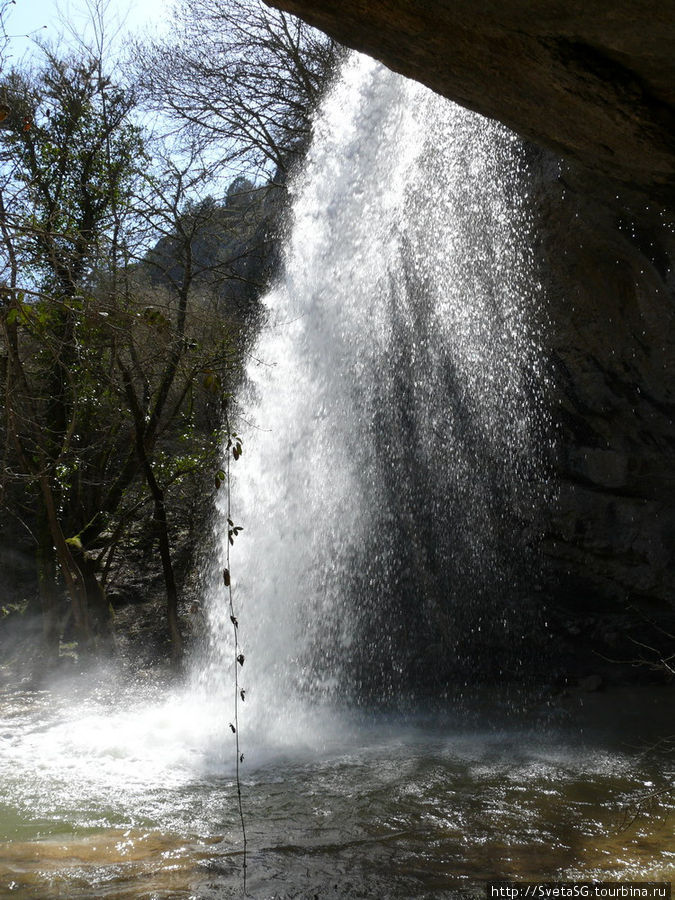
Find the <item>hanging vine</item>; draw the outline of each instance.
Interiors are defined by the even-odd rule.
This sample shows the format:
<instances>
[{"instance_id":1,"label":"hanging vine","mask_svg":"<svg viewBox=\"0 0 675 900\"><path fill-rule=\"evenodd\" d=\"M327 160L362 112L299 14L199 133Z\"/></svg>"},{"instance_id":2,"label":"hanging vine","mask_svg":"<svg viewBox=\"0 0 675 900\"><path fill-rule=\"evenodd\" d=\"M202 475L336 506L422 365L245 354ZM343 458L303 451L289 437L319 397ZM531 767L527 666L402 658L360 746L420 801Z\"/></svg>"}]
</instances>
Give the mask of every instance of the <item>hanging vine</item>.
<instances>
[{"instance_id":1,"label":"hanging vine","mask_svg":"<svg viewBox=\"0 0 675 900\"><path fill-rule=\"evenodd\" d=\"M240 649L239 640L239 623L235 611L231 575L230 552L235 538L243 530L242 526L235 525L232 518L231 497L231 463L238 460L242 453L242 445L240 437L235 432L231 432L227 415L225 420L227 436L225 471L220 471L216 477L216 487L219 488L224 482L226 493L226 509L228 532L225 565L223 572L223 579L228 598L230 618L233 631L234 665L234 721L229 724L235 738L235 776L239 815L243 841L243 893L247 896L247 836L241 786L240 767L244 760L244 755L241 750L239 732L239 704L245 700L245 690L240 687L239 670L244 664L245 658Z\"/></svg>"}]
</instances>

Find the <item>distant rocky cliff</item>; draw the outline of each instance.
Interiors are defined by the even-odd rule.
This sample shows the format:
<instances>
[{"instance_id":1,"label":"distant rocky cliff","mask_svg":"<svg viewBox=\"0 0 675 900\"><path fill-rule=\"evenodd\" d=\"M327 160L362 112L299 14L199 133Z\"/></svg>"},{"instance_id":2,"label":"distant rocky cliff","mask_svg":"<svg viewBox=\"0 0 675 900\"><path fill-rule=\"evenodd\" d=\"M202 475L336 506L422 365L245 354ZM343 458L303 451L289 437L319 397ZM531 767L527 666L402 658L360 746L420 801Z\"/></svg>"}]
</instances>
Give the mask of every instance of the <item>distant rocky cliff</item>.
<instances>
[{"instance_id":1,"label":"distant rocky cliff","mask_svg":"<svg viewBox=\"0 0 675 900\"><path fill-rule=\"evenodd\" d=\"M620 625L631 617L663 627L675 608L675 306L673 266L675 246L675 13L662 3L621 0L546 0L426 0L422 4L401 0L341 0L274 0L273 5L300 15L348 45L376 56L390 67L419 80L456 101L498 119L544 148L533 173L534 238L548 293L547 348L551 379L549 396L557 436L554 465L557 495L548 512L543 546L547 595L579 618L602 624L604 644L613 644L612 618Z\"/></svg>"}]
</instances>

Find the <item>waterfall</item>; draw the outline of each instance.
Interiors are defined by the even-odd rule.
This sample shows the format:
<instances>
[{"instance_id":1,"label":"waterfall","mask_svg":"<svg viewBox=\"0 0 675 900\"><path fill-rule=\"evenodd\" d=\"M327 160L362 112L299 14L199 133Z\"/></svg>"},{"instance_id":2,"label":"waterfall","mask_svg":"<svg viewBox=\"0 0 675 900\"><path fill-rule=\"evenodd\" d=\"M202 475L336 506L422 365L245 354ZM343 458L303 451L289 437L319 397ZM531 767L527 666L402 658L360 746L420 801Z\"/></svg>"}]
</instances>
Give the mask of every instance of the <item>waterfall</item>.
<instances>
[{"instance_id":1,"label":"waterfall","mask_svg":"<svg viewBox=\"0 0 675 900\"><path fill-rule=\"evenodd\" d=\"M256 718L307 695L317 701L386 699L417 686L435 690L480 668L497 678L521 651L527 630L528 532L535 532L540 490L541 374L536 330L542 301L528 244L527 174L520 142L503 127L458 106L356 54L350 57L318 116L305 166L296 178L281 277L265 299L267 318L250 363L237 429L243 439L244 455L233 465L232 504L234 521L245 528L232 547L232 575L245 663L241 676L247 687L247 713ZM210 642L199 676L210 692L229 694L232 682L231 625L220 579L225 549L208 603ZM217 528L223 548L228 535L221 508Z\"/></svg>"},{"instance_id":2,"label":"waterfall","mask_svg":"<svg viewBox=\"0 0 675 900\"><path fill-rule=\"evenodd\" d=\"M282 272L266 299L267 314L238 404L243 456L232 464L232 519L244 528L231 549L231 569L244 665L235 664L232 625L221 573L227 558L227 506L222 497L214 528L218 546L208 600L208 644L190 682L172 687L156 677L121 684L112 670L40 691L7 692L0 707L0 893L26 897L233 897L242 892L242 850L247 849L247 897L474 897L487 879L629 879L666 885L672 878L672 750L663 737L672 721L672 694L662 685L618 685L605 692L542 692L541 703L502 706L495 682L516 675L538 628L536 597L538 514L546 497L543 456L547 437L539 331L545 319L532 251L526 152L514 135L355 55L320 109L305 166L294 181ZM234 664L245 692L233 735ZM478 678L488 681L487 704L470 695ZM636 827L615 827L633 811Z\"/></svg>"}]
</instances>

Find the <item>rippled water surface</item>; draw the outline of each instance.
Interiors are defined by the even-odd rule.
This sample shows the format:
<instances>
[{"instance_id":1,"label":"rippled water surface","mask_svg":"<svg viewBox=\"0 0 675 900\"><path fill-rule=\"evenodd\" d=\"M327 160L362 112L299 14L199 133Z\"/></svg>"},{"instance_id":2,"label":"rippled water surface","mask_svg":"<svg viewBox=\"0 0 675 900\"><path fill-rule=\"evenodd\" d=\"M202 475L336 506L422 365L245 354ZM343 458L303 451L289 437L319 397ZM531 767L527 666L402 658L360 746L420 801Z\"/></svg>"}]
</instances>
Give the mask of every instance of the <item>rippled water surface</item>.
<instances>
[{"instance_id":1,"label":"rippled water surface","mask_svg":"<svg viewBox=\"0 0 675 900\"><path fill-rule=\"evenodd\" d=\"M504 706L457 715L402 716L362 713L358 718L324 710L300 722L288 721L278 734L242 734L246 754L243 785L249 844L249 892L256 897L437 897L479 893L484 879L500 877L535 879L565 877L671 880L675 874L674 799L667 791L675 770L668 742L654 743L667 727L673 694L652 689L641 693L569 697L557 710L514 714ZM4 695L1 708L0 895L28 897L203 898L241 895L242 847L232 774L232 740L224 712L185 694L162 699L132 695L115 701L46 693Z\"/></svg>"}]
</instances>

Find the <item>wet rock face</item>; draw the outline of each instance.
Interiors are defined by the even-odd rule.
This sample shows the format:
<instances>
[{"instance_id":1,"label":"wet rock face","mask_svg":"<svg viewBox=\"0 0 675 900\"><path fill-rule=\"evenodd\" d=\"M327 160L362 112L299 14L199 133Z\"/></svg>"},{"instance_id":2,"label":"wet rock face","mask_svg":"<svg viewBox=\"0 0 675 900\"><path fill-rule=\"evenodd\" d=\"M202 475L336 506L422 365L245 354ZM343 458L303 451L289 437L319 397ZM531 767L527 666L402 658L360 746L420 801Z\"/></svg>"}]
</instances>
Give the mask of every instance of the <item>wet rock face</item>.
<instances>
[{"instance_id":1,"label":"wet rock face","mask_svg":"<svg viewBox=\"0 0 675 900\"><path fill-rule=\"evenodd\" d=\"M563 165L557 176L540 178L535 186L538 226L538 248L548 292L547 346L551 365L551 408L557 429L556 474L559 484L558 499L551 509L545 548L560 593L583 605L603 603L619 610L629 604L645 604L656 614L675 599L675 307L673 265L675 242L672 212L639 192L620 189L574 166Z\"/></svg>"},{"instance_id":2,"label":"wet rock face","mask_svg":"<svg viewBox=\"0 0 675 900\"><path fill-rule=\"evenodd\" d=\"M272 5L297 14L344 43L382 60L386 65L479 112L498 119L521 134L595 170L648 190L666 190L675 197L675 17L668 5L654 0L546 0L427 0L415 3L403 0L265 0Z\"/></svg>"}]
</instances>

